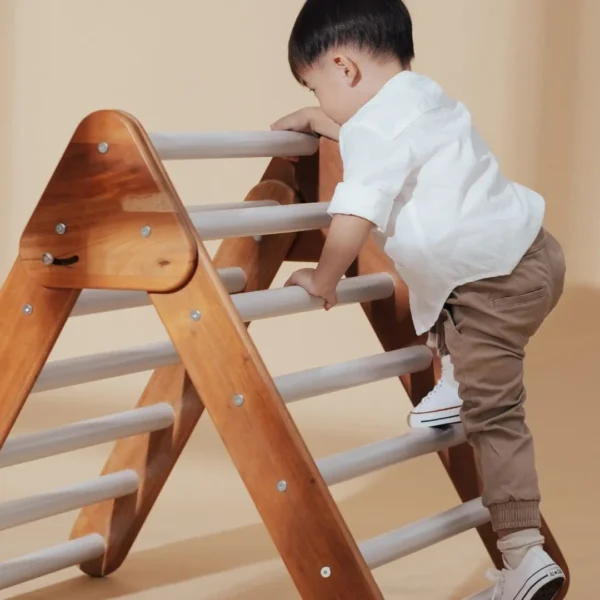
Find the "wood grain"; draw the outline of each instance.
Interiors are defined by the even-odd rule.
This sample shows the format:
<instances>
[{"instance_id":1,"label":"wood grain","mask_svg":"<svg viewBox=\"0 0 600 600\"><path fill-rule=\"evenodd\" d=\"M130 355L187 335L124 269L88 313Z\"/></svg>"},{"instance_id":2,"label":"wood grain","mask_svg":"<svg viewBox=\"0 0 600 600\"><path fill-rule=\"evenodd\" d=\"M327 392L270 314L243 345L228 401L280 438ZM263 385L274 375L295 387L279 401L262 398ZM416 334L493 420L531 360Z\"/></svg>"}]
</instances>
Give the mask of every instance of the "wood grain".
<instances>
[{"instance_id":1,"label":"wood grain","mask_svg":"<svg viewBox=\"0 0 600 600\"><path fill-rule=\"evenodd\" d=\"M0 448L3 446L49 355L80 293L76 290L53 290L44 288L31 281L24 269L22 263L16 260L0 292L0 367L2 374L0 378ZM26 305L31 306L31 313L27 314L23 311Z\"/></svg>"},{"instance_id":2,"label":"wood grain","mask_svg":"<svg viewBox=\"0 0 600 600\"><path fill-rule=\"evenodd\" d=\"M46 287L82 289L91 288L167 291L177 288L187 280L195 267L196 251L189 224L180 217L183 207L145 132L132 116L117 111L98 111L84 119L75 132L22 235L19 255L31 279ZM42 257L46 252L52 254L59 261L50 265L43 264ZM55 231L60 223L67 228L61 236ZM104 154L97 148L102 142L109 145ZM149 238L142 235L143 227L149 227L151 231Z\"/></svg>"},{"instance_id":3,"label":"wood grain","mask_svg":"<svg viewBox=\"0 0 600 600\"><path fill-rule=\"evenodd\" d=\"M154 372L136 408L162 403L170 404L175 414L174 425L163 430L122 439L117 442L102 472L103 475L130 469L138 473L140 484L136 493L119 499L105 501L82 509L71 533L71 540L95 533L102 535L106 542L106 552L102 557L81 565L81 569L89 575L98 576L108 575L121 565L128 553L203 412L204 407L184 370L180 365L161 368Z\"/></svg>"},{"instance_id":4,"label":"wood grain","mask_svg":"<svg viewBox=\"0 0 600 600\"><path fill-rule=\"evenodd\" d=\"M106 502L82 509L70 537L75 538L98 532L106 539L107 551L103 557L80 565L83 571L92 576L106 576L118 569L124 561L186 444L204 411L204 406L192 386L182 364L156 369L136 407L166 402L173 407L175 414L174 426L167 430L149 434L144 434L120 440L115 445L102 473L111 473L133 468L139 475L141 483L136 497ZM246 291L255 291L269 288L294 240L295 234L265 236L260 243L251 238L237 238L225 240L220 246L213 261L215 269L236 266L242 268L247 275ZM288 184L293 183L293 173L284 161L276 160L269 165L264 177L282 177L287 183L269 178L255 186L247 196L246 201L272 199L286 205L296 200L295 192Z\"/></svg>"},{"instance_id":5,"label":"wood grain","mask_svg":"<svg viewBox=\"0 0 600 600\"><path fill-rule=\"evenodd\" d=\"M329 600L344 598L381 599L381 594L323 479L236 310L199 241L199 268L187 287L170 294L151 294L152 300L247 489L298 589L303 598ZM203 315L199 321L191 322L189 316L194 309ZM325 579L320 572L325 567L331 568L331 576ZM283 480L288 484L284 492L278 491L277 484ZM244 401L236 404L236 398Z\"/></svg>"}]
</instances>

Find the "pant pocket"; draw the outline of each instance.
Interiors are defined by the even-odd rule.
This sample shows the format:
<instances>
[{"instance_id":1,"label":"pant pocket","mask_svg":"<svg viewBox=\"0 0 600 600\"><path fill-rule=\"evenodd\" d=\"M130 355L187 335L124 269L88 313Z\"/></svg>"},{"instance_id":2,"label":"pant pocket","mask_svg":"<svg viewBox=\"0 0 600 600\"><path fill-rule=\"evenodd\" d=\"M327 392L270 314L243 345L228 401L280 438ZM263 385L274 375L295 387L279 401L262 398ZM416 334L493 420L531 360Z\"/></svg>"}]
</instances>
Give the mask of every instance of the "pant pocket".
<instances>
[{"instance_id":1,"label":"pant pocket","mask_svg":"<svg viewBox=\"0 0 600 600\"><path fill-rule=\"evenodd\" d=\"M549 295L547 290L543 287L539 287L528 292L509 295L492 297L491 301L494 308L498 308L513 307L527 304L542 300Z\"/></svg>"}]
</instances>

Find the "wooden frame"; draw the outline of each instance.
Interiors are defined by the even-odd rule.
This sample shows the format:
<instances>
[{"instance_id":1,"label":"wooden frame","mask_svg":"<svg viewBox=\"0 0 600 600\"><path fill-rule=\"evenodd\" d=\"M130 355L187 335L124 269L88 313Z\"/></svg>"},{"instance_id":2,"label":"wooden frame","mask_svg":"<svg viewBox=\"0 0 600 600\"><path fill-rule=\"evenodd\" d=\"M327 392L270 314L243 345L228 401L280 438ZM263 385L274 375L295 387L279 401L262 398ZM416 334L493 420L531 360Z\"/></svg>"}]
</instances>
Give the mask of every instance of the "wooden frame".
<instances>
[{"instance_id":1,"label":"wooden frame","mask_svg":"<svg viewBox=\"0 0 600 600\"><path fill-rule=\"evenodd\" d=\"M80 565L91 576L106 576L121 566L205 408L212 418L301 596L312 599L357 598L375 600L383 597L367 565L217 273L217 268L242 267L247 275L246 292L268 289L284 260L317 261L327 234L323 231L226 240L211 261L146 132L132 116L116 111L101 111L88 116L77 129L22 236L20 254L0 294L0 363L9 375L0 379L0 448L3 444L83 288L147 291L180 356L182 364L156 369L138 403L138 408L167 402L175 414L171 428L118 440L103 470L104 475L131 469L141 481L135 493L83 508L73 529L71 539L100 535L105 539L105 555ZM337 145L323 140L319 152L294 163L274 158L246 201L275 200L282 204L328 201L342 173ZM416 337L410 320L407 291L387 256L370 241L348 275L386 272L394 278L396 293L392 298L364 304L363 309L386 352L423 342ZM471 449L466 444L439 454L463 502L479 497L479 482ZM404 386L415 405L433 386L436 373L432 370L401 378ZM501 564L490 526L478 530L496 565ZM552 555L567 573L566 563L547 527L543 529Z\"/></svg>"}]
</instances>

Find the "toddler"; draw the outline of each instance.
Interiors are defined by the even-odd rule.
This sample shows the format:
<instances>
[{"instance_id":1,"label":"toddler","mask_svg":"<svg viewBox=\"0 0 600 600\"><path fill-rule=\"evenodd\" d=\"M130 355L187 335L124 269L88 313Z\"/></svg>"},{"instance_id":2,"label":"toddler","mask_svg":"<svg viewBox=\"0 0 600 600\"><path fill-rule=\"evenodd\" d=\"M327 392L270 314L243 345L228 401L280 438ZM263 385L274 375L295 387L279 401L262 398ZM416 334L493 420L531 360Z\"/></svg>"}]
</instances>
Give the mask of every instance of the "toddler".
<instances>
[{"instance_id":1,"label":"toddler","mask_svg":"<svg viewBox=\"0 0 600 600\"><path fill-rule=\"evenodd\" d=\"M299 285L312 295L323 299L326 310L337 304L336 287L372 234L394 262L408 289L416 334L429 333L443 364L443 374L434 390L408 415L412 427L431 427L461 422L475 452L483 482L483 503L489 508L505 568L496 575L495 600L552 600L564 584L565 574L544 550L539 507L540 500L532 437L525 422L523 370L524 348L557 303L564 289L565 265L560 245L543 227L545 203L540 195L504 177L492 152L475 129L466 106L449 96L430 78L410 70L414 55L411 16L401 0L307 0L295 22L289 44L289 62L295 78L315 94L319 107L301 109L275 122L272 129L311 132L339 141L344 173L329 206L332 222L317 269L301 269L293 274L286 285Z\"/></svg>"}]
</instances>

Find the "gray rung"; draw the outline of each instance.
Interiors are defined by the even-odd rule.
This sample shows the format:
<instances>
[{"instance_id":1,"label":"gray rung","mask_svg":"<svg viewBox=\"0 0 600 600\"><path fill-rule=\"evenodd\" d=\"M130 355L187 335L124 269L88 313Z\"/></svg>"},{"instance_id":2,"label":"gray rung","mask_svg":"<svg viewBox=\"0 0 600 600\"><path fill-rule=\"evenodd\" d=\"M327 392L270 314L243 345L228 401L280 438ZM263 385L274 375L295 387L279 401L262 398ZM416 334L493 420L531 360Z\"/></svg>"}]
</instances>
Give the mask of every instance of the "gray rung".
<instances>
[{"instance_id":1,"label":"gray rung","mask_svg":"<svg viewBox=\"0 0 600 600\"><path fill-rule=\"evenodd\" d=\"M391 466L424 455L442 451L448 448L459 445L465 441L463 426L454 426L445 430L429 429L416 429L400 436L377 442L317 460L317 464L322 475L328 485L334 485L386 467Z\"/></svg>"},{"instance_id":2,"label":"gray rung","mask_svg":"<svg viewBox=\"0 0 600 600\"><path fill-rule=\"evenodd\" d=\"M161 403L154 405L140 408L129 411L71 424L40 432L31 433L8 439L0 451L0 468L6 467L97 445L138 434L152 432L170 427L174 420L174 411L169 404Z\"/></svg>"},{"instance_id":3,"label":"gray rung","mask_svg":"<svg viewBox=\"0 0 600 600\"><path fill-rule=\"evenodd\" d=\"M5 589L43 576L99 558L105 553L105 543L103 537L97 534L93 534L41 550L15 559L0 563L0 589Z\"/></svg>"},{"instance_id":4,"label":"gray rung","mask_svg":"<svg viewBox=\"0 0 600 600\"><path fill-rule=\"evenodd\" d=\"M296 204L216 211L190 213L191 220L203 241L207 241L240 237L263 236L322 229L328 228L331 222L331 217L328 213L329 203L300 203Z\"/></svg>"},{"instance_id":5,"label":"gray rung","mask_svg":"<svg viewBox=\"0 0 600 600\"><path fill-rule=\"evenodd\" d=\"M219 159L230 158L259 158L286 157L312 155L316 152L319 146L319 140L315 136L291 131L204 131L200 132L154 132L149 134L150 139L159 156L163 160Z\"/></svg>"},{"instance_id":6,"label":"gray rung","mask_svg":"<svg viewBox=\"0 0 600 600\"><path fill-rule=\"evenodd\" d=\"M120 472L100 477L90 481L69 486L52 492L0 504L0 531L80 508L103 501L129 495L137 490L139 483L139 478L136 472L132 470L126 470Z\"/></svg>"},{"instance_id":7,"label":"gray rung","mask_svg":"<svg viewBox=\"0 0 600 600\"><path fill-rule=\"evenodd\" d=\"M150 305L151 301L149 296L146 292L136 291L122 291L85 289L81 294L70 315L71 317L75 317L140 307ZM243 270L238 267L217 270L225 287L230 294L241 292L246 286L246 276Z\"/></svg>"},{"instance_id":8,"label":"gray rung","mask_svg":"<svg viewBox=\"0 0 600 600\"><path fill-rule=\"evenodd\" d=\"M482 504L481 499L475 499L432 517L427 518L361 543L359 547L369 567L374 569L409 555L440 542L490 522L489 512Z\"/></svg>"},{"instance_id":9,"label":"gray rung","mask_svg":"<svg viewBox=\"0 0 600 600\"><path fill-rule=\"evenodd\" d=\"M251 209L270 206L278 206L281 204L275 200L254 200L252 201L235 202L229 203L211 204L186 206L186 209L189 214L210 212L222 210L243 209Z\"/></svg>"}]
</instances>

